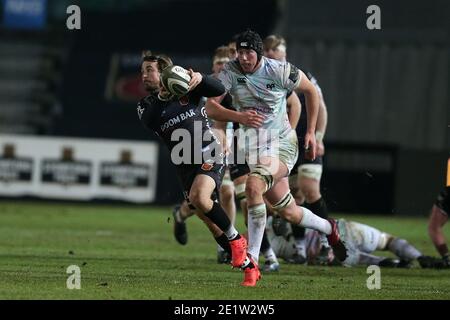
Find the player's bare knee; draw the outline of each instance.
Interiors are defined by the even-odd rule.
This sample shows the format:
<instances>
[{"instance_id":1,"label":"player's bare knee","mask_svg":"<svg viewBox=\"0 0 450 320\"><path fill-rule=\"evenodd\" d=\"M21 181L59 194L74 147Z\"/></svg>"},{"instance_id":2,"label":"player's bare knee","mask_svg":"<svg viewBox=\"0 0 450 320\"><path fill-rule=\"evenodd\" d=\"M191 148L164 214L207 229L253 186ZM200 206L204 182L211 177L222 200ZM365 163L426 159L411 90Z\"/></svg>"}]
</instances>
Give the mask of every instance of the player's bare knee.
<instances>
[{"instance_id":1,"label":"player's bare knee","mask_svg":"<svg viewBox=\"0 0 450 320\"><path fill-rule=\"evenodd\" d=\"M228 202L233 201L234 197L234 191L232 187L226 186L222 186L220 189L220 196L221 201L226 202Z\"/></svg>"},{"instance_id":2,"label":"player's bare knee","mask_svg":"<svg viewBox=\"0 0 450 320\"><path fill-rule=\"evenodd\" d=\"M296 212L294 208L290 207L287 207L283 209L279 211L278 210L279 215L284 218L284 219L290 223L294 223L298 222L296 218Z\"/></svg>"},{"instance_id":3,"label":"player's bare knee","mask_svg":"<svg viewBox=\"0 0 450 320\"><path fill-rule=\"evenodd\" d=\"M301 191L304 197L304 200L309 203L312 203L316 201L321 198L320 189L318 183L320 182L316 181L310 180L306 183L302 183L301 186Z\"/></svg>"},{"instance_id":4,"label":"player's bare knee","mask_svg":"<svg viewBox=\"0 0 450 320\"><path fill-rule=\"evenodd\" d=\"M210 196L199 190L192 190L189 195L190 202L191 202L193 206L194 206L203 212L206 212L210 210L210 203L211 201Z\"/></svg>"},{"instance_id":5,"label":"player's bare knee","mask_svg":"<svg viewBox=\"0 0 450 320\"><path fill-rule=\"evenodd\" d=\"M296 192L292 191L292 189L291 188L291 192L294 198L297 205L301 205L305 202L305 198L300 189L297 189Z\"/></svg>"},{"instance_id":6,"label":"player's bare knee","mask_svg":"<svg viewBox=\"0 0 450 320\"><path fill-rule=\"evenodd\" d=\"M249 177L249 179L247 180L245 192L247 199L254 199L263 195L264 189L264 184L261 180L256 177Z\"/></svg>"}]
</instances>

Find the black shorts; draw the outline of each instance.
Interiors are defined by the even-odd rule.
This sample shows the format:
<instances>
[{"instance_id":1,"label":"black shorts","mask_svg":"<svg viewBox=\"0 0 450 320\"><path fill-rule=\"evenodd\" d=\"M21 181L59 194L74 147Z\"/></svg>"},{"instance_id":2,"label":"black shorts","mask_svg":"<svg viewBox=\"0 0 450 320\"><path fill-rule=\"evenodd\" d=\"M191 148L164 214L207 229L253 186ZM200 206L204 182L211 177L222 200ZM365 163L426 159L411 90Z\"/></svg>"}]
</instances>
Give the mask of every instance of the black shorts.
<instances>
[{"instance_id":1,"label":"black shorts","mask_svg":"<svg viewBox=\"0 0 450 320\"><path fill-rule=\"evenodd\" d=\"M250 169L247 164L231 164L229 165L228 166L231 180L233 181L242 176L247 175L250 173Z\"/></svg>"},{"instance_id":2,"label":"black shorts","mask_svg":"<svg viewBox=\"0 0 450 320\"><path fill-rule=\"evenodd\" d=\"M181 166L177 167L177 172L182 184L184 198L186 199L190 206L189 195L193 182L197 175L202 174L206 175L210 177L215 181L216 185L214 190L210 198L214 201L218 200L219 196L219 191L224 174L225 170L224 164L218 164L216 163L211 165L206 164L200 165L193 165Z\"/></svg>"},{"instance_id":3,"label":"black shorts","mask_svg":"<svg viewBox=\"0 0 450 320\"><path fill-rule=\"evenodd\" d=\"M435 205L438 207L448 215L450 211L450 187L445 187L439 194L435 202Z\"/></svg>"},{"instance_id":4,"label":"black shorts","mask_svg":"<svg viewBox=\"0 0 450 320\"><path fill-rule=\"evenodd\" d=\"M293 168L290 173L290 177L298 174L298 168L300 165L307 164L314 164L323 165L323 160L322 156L317 156L313 161L305 158L305 154L306 154L304 146L299 141L299 154L296 162Z\"/></svg>"}]
</instances>

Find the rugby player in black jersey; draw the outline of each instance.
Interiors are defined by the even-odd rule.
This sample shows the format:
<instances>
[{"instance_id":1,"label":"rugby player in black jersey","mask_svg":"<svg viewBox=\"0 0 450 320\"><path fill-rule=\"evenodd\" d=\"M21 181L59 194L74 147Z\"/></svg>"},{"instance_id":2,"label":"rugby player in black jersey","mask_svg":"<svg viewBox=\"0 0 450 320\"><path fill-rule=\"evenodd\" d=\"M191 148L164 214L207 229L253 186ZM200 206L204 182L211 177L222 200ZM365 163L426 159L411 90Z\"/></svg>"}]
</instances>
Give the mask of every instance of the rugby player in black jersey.
<instances>
[{"instance_id":1,"label":"rugby player in black jersey","mask_svg":"<svg viewBox=\"0 0 450 320\"><path fill-rule=\"evenodd\" d=\"M234 205L235 199L231 192L235 192L247 224L247 207L245 193L245 183L250 169L246 163L238 163L235 155L238 153L237 149L237 137L232 137L231 141L227 141L231 148L229 156L235 158L228 162L229 175L225 174L220 191L220 203L225 210L232 223L235 221L235 209ZM177 241L183 245L187 243L188 236L187 235L186 220L192 215L185 200L181 205L176 205L173 212L174 220L174 234ZM217 48L213 57L213 76L217 76L219 72L223 69L224 64L231 59L235 59L236 52L235 48L236 44L232 39L228 47L222 46ZM261 248L261 252L265 257L264 271L268 272L273 271L278 271L279 267L279 263L275 254L272 249L266 236L264 236ZM227 129L231 129L228 122L214 121L214 127L222 132L225 138L227 134ZM218 263L229 263L229 253L220 246L217 259ZM232 99L230 95L226 95L222 103L226 108L235 110L232 106ZM232 127L233 131L239 129L239 123L232 123ZM296 110L300 111L300 105L291 107ZM234 53L229 49L234 43ZM234 189L229 185L232 181ZM219 235L215 234L216 238Z\"/></svg>"},{"instance_id":2,"label":"rugby player in black jersey","mask_svg":"<svg viewBox=\"0 0 450 320\"><path fill-rule=\"evenodd\" d=\"M165 56L156 56L147 53L143 55L141 71L144 87L150 94L138 103L137 112L140 120L144 126L158 135L171 152L171 160L175 164L178 175L182 183L184 195L190 206L207 225L214 235L218 234L217 227L222 231L222 239L215 239L232 252L232 265L239 268L246 258L246 239L240 236L217 201L217 191L220 186L224 166L221 146L213 132L210 128L204 107L199 105L201 98L222 95L225 91L220 82L208 76L189 70L191 78L189 93L181 97L174 97L161 85L160 76L162 70L172 64L169 58Z\"/></svg>"}]
</instances>

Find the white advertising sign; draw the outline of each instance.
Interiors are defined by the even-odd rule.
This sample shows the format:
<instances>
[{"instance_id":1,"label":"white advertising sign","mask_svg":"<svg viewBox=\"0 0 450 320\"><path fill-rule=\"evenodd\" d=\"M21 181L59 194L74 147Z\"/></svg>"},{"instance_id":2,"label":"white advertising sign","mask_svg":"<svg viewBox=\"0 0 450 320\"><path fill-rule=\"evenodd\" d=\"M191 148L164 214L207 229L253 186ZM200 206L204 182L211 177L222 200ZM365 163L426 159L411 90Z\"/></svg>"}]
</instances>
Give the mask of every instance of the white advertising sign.
<instances>
[{"instance_id":1,"label":"white advertising sign","mask_svg":"<svg viewBox=\"0 0 450 320\"><path fill-rule=\"evenodd\" d=\"M83 200L104 199L120 200L138 203L148 203L154 200L156 193L158 150L158 144L153 142L142 142L138 141L56 138L8 135L0 135L0 196L33 196L52 199Z\"/></svg>"}]
</instances>

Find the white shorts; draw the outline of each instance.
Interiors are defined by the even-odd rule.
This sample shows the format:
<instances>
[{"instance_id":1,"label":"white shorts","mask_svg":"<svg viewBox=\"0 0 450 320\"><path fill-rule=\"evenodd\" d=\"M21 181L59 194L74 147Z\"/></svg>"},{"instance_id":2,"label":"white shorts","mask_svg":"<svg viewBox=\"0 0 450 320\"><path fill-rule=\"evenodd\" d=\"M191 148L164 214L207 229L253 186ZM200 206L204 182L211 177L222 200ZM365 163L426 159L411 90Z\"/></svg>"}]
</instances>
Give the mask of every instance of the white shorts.
<instances>
[{"instance_id":1,"label":"white shorts","mask_svg":"<svg viewBox=\"0 0 450 320\"><path fill-rule=\"evenodd\" d=\"M250 148L247 149L251 151L246 153L246 159L249 166L251 170L258 162L256 157L270 157L277 158L287 166L288 170L288 175L293 168L297 160L298 154L298 142L296 133L294 130L290 130L285 136L281 136L276 139L274 139L263 146L258 146L256 152Z\"/></svg>"},{"instance_id":2,"label":"white shorts","mask_svg":"<svg viewBox=\"0 0 450 320\"><path fill-rule=\"evenodd\" d=\"M298 175L301 177L310 178L315 180L320 181L321 179L323 168L322 164L303 164L298 167Z\"/></svg>"},{"instance_id":3,"label":"white shorts","mask_svg":"<svg viewBox=\"0 0 450 320\"><path fill-rule=\"evenodd\" d=\"M361 251L367 253L372 253L378 249L382 233L382 232L374 228L367 225L355 222L349 221L351 222L347 222L347 230L350 229L352 234L352 241L357 242L353 244Z\"/></svg>"}]
</instances>

